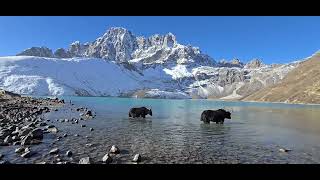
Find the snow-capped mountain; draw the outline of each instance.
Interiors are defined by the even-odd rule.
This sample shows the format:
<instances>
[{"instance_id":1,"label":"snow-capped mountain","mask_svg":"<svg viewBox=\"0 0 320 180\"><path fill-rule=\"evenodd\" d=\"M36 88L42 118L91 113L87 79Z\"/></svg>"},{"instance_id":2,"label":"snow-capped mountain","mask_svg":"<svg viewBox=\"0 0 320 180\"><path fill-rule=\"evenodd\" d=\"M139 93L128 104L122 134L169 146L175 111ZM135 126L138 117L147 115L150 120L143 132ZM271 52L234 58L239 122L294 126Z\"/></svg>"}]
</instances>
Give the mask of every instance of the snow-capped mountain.
<instances>
[{"instance_id":1,"label":"snow-capped mountain","mask_svg":"<svg viewBox=\"0 0 320 180\"><path fill-rule=\"evenodd\" d=\"M234 59L230 62L224 61L217 62L212 58L201 52L199 48L183 45L178 43L175 36L171 33L164 35L157 34L147 38L137 36L123 28L111 28L104 34L92 42L82 44L78 41L72 43L68 49L59 48L54 53L47 47L34 47L26 50L13 57L0 57L0 88L22 94L47 95L77 95L155 97L162 98L210 98L239 99L247 96L260 89L277 83L291 70L297 66L300 62L295 62L283 65L266 65L256 59L244 65L239 59Z\"/></svg>"}]
</instances>

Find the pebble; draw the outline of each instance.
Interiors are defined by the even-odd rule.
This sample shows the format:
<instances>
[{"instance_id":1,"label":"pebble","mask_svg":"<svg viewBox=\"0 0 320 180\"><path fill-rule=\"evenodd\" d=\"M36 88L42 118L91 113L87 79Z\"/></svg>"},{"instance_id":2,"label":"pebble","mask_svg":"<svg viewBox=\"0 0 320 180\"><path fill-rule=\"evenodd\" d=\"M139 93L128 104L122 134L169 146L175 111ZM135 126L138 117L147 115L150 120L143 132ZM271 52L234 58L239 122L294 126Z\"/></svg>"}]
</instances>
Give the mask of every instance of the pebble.
<instances>
[{"instance_id":1,"label":"pebble","mask_svg":"<svg viewBox=\"0 0 320 180\"><path fill-rule=\"evenodd\" d=\"M25 148L21 147L15 149L15 153L21 153L25 151Z\"/></svg>"},{"instance_id":2,"label":"pebble","mask_svg":"<svg viewBox=\"0 0 320 180\"><path fill-rule=\"evenodd\" d=\"M44 122L42 122L38 125L41 126L46 126L48 124Z\"/></svg>"},{"instance_id":3,"label":"pebble","mask_svg":"<svg viewBox=\"0 0 320 180\"><path fill-rule=\"evenodd\" d=\"M51 128L47 128L49 129L46 131L53 133L57 133L58 131L59 130L55 127Z\"/></svg>"},{"instance_id":4,"label":"pebble","mask_svg":"<svg viewBox=\"0 0 320 180\"><path fill-rule=\"evenodd\" d=\"M81 127L86 127L86 125L81 125Z\"/></svg>"},{"instance_id":5,"label":"pebble","mask_svg":"<svg viewBox=\"0 0 320 180\"><path fill-rule=\"evenodd\" d=\"M91 164L91 161L90 157L84 157L86 158L81 158L79 162L79 164Z\"/></svg>"},{"instance_id":6,"label":"pebble","mask_svg":"<svg viewBox=\"0 0 320 180\"><path fill-rule=\"evenodd\" d=\"M64 135L63 133L63 137L67 137L67 136L66 132Z\"/></svg>"},{"instance_id":7,"label":"pebble","mask_svg":"<svg viewBox=\"0 0 320 180\"><path fill-rule=\"evenodd\" d=\"M31 151L28 151L24 153L21 155L21 157L26 158L32 157L31 156L35 153Z\"/></svg>"},{"instance_id":8,"label":"pebble","mask_svg":"<svg viewBox=\"0 0 320 180\"><path fill-rule=\"evenodd\" d=\"M90 127L90 131L93 131L95 129L91 128Z\"/></svg>"},{"instance_id":9,"label":"pebble","mask_svg":"<svg viewBox=\"0 0 320 180\"><path fill-rule=\"evenodd\" d=\"M103 162L108 164L112 162L113 160L109 153L108 153L104 155L102 159Z\"/></svg>"},{"instance_id":10,"label":"pebble","mask_svg":"<svg viewBox=\"0 0 320 180\"><path fill-rule=\"evenodd\" d=\"M70 150L66 152L66 156L71 157L73 153L72 154L72 150L71 152Z\"/></svg>"},{"instance_id":11,"label":"pebble","mask_svg":"<svg viewBox=\"0 0 320 180\"><path fill-rule=\"evenodd\" d=\"M9 161L5 160L4 161L0 161L0 164L11 164Z\"/></svg>"},{"instance_id":12,"label":"pebble","mask_svg":"<svg viewBox=\"0 0 320 180\"><path fill-rule=\"evenodd\" d=\"M113 145L112 146L109 152L111 153L118 154L120 153L120 150L117 146Z\"/></svg>"},{"instance_id":13,"label":"pebble","mask_svg":"<svg viewBox=\"0 0 320 180\"><path fill-rule=\"evenodd\" d=\"M140 154L136 154L133 159L133 162L140 162L141 160L141 155Z\"/></svg>"},{"instance_id":14,"label":"pebble","mask_svg":"<svg viewBox=\"0 0 320 180\"><path fill-rule=\"evenodd\" d=\"M290 149L286 149L282 148L278 150L281 152L288 152L292 150Z\"/></svg>"},{"instance_id":15,"label":"pebble","mask_svg":"<svg viewBox=\"0 0 320 180\"><path fill-rule=\"evenodd\" d=\"M56 154L60 151L59 150L58 148L53 148L55 149L50 150L49 154Z\"/></svg>"},{"instance_id":16,"label":"pebble","mask_svg":"<svg viewBox=\"0 0 320 180\"><path fill-rule=\"evenodd\" d=\"M73 136L77 137L80 135L76 134Z\"/></svg>"},{"instance_id":17,"label":"pebble","mask_svg":"<svg viewBox=\"0 0 320 180\"><path fill-rule=\"evenodd\" d=\"M2 154L0 154L0 160L5 156Z\"/></svg>"}]
</instances>

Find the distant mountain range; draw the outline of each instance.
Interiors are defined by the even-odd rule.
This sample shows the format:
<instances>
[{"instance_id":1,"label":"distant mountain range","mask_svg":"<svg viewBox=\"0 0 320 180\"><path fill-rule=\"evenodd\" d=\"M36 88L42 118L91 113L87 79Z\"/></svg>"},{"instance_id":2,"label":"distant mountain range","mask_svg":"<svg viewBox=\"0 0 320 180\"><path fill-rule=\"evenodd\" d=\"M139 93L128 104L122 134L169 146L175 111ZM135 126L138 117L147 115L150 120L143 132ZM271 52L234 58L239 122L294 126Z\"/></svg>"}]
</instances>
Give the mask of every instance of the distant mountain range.
<instances>
[{"instance_id":1,"label":"distant mountain range","mask_svg":"<svg viewBox=\"0 0 320 180\"><path fill-rule=\"evenodd\" d=\"M261 92L266 88L274 87L282 82L288 73L297 71L297 67L309 60L303 60L285 64L277 64L268 65L256 58L245 64L238 59L218 62L209 56L201 52L199 48L188 45L183 45L178 43L175 36L171 33L164 35L157 34L147 38L135 36L132 32L123 28L115 27L109 29L106 33L92 42L84 43L77 41L71 44L68 49L59 48L54 52L46 47L33 47L25 50L16 56L6 57L0 57L0 88L22 94L43 95L55 95L117 96L155 98L209 98L229 100L252 100L259 96L256 92Z\"/></svg>"}]
</instances>

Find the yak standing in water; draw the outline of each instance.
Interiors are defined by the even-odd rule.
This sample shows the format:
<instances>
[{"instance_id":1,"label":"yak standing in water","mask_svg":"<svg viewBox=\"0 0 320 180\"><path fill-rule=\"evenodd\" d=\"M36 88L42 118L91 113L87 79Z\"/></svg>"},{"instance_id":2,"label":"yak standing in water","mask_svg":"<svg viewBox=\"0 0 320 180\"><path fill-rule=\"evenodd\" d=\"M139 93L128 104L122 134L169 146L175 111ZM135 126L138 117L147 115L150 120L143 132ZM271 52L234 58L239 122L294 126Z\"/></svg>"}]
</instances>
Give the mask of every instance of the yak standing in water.
<instances>
[{"instance_id":1,"label":"yak standing in water","mask_svg":"<svg viewBox=\"0 0 320 180\"><path fill-rule=\"evenodd\" d=\"M147 107L141 107L137 108L131 108L129 112L129 117L134 117L132 118L140 117L145 118L145 116L149 114L151 117L152 115L152 110L150 109L145 108Z\"/></svg>"},{"instance_id":2,"label":"yak standing in water","mask_svg":"<svg viewBox=\"0 0 320 180\"><path fill-rule=\"evenodd\" d=\"M219 109L217 110L206 110L202 112L201 117L201 121L203 121L205 123L210 123L210 121L215 122L216 122L217 125L218 123L222 124L224 123L224 119L227 118L227 119L231 119L231 113L223 109Z\"/></svg>"}]
</instances>

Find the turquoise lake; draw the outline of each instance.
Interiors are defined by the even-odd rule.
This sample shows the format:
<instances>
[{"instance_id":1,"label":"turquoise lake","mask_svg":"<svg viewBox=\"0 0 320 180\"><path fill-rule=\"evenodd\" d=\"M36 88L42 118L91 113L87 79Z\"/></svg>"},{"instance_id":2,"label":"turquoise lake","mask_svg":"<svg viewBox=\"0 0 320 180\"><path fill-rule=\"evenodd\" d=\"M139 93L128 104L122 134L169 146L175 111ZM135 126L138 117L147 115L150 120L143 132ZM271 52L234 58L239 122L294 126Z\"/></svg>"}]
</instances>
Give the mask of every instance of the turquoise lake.
<instances>
[{"instance_id":1,"label":"turquoise lake","mask_svg":"<svg viewBox=\"0 0 320 180\"><path fill-rule=\"evenodd\" d=\"M53 147L58 146L62 151L73 150L75 160L88 156L99 162L113 144L117 145L123 152L115 159L114 163L129 163L135 153L141 154L143 158L141 163L241 163L320 163L320 106L314 105L295 105L271 103L231 102L226 101L202 100L139 99L129 98L88 97L63 97L66 102L66 107L60 109L58 114L52 115L48 114L48 119L71 118L80 114L75 111L70 112L69 101L75 104L74 108L82 106L92 109L97 116L93 119L82 121L78 125L56 122L54 124L62 133L79 134L79 137L69 136L50 146L44 142L39 146L38 150L44 152ZM224 108L231 112L231 119L226 119L224 124L204 124L199 120L203 110ZM153 116L149 116L145 119L128 119L128 112L130 108L140 106L152 108ZM288 152L279 152L280 147L293 150ZM87 128L79 128L80 124L85 124ZM94 131L90 132L88 128L94 128ZM48 139L55 138L48 135Z\"/></svg>"}]
</instances>

